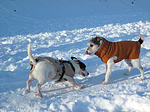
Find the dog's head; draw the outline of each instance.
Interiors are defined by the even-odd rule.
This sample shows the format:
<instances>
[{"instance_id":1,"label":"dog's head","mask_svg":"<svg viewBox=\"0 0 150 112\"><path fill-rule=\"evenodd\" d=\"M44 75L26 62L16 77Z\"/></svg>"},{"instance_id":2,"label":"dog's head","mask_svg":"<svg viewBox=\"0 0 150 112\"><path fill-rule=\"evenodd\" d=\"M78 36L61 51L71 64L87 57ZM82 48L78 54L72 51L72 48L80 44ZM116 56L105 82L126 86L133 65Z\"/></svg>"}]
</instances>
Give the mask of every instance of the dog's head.
<instances>
[{"instance_id":1,"label":"dog's head","mask_svg":"<svg viewBox=\"0 0 150 112\"><path fill-rule=\"evenodd\" d=\"M93 38L89 41L87 45L88 45L88 47L85 53L89 55L92 55L97 52L101 45L103 41L103 37L102 37L96 36L98 37Z\"/></svg>"},{"instance_id":2,"label":"dog's head","mask_svg":"<svg viewBox=\"0 0 150 112\"><path fill-rule=\"evenodd\" d=\"M71 57L73 65L74 65L75 69L75 74L80 74L84 76L88 76L89 74L86 70L86 65L75 57Z\"/></svg>"}]
</instances>

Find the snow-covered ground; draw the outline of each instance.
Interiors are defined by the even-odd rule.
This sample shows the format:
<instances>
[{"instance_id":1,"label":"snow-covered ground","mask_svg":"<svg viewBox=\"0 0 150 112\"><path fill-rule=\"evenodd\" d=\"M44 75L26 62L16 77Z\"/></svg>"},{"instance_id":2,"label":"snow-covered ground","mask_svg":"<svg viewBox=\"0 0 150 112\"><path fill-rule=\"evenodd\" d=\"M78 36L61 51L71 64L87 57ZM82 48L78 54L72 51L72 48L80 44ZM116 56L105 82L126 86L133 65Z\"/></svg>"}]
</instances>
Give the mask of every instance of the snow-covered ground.
<instances>
[{"instance_id":1,"label":"snow-covered ground","mask_svg":"<svg viewBox=\"0 0 150 112\"><path fill-rule=\"evenodd\" d=\"M19 112L48 112L52 111L61 112L102 112L100 111L109 112L118 112L122 111L141 112L150 112L150 34L150 0L42 0L1 0L0 3L0 75L0 112L16 111ZM32 52L34 56L40 55L41 56L49 56L55 58L62 58L68 60L71 56L75 56L87 65L87 69L90 74L87 78L77 74L75 77L77 83L85 86L85 88L77 91L72 85L67 82L59 83L56 84L49 80L46 84L42 86L41 91L43 95L43 98L38 97L36 93L36 85L37 81L34 81L31 85L31 92L29 93L25 92L26 86L26 81L28 80L30 67L28 63L29 60L27 54L27 45L31 42L32 46ZM144 68L145 77L145 81L138 81L140 74L137 68L134 68L128 76L125 76L124 73L128 68L125 62L123 61L119 63L115 64L114 68L110 77L109 84L105 86L101 84L104 78L106 69L105 66L98 57L85 55L85 49L86 51L88 41L95 36L102 36L111 41L132 40L137 40L140 38L134 34L136 33L140 33L144 35L145 39L141 49L141 63Z\"/></svg>"}]
</instances>

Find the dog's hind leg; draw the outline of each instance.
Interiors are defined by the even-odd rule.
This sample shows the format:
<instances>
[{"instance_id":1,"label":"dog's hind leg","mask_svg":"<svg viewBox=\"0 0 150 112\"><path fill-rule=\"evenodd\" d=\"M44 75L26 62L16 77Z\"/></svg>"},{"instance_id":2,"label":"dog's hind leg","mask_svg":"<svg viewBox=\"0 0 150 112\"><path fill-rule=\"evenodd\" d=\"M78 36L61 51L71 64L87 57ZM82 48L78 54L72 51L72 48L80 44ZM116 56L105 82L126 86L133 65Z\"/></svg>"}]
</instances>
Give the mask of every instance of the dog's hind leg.
<instances>
[{"instance_id":1,"label":"dog's hind leg","mask_svg":"<svg viewBox=\"0 0 150 112\"><path fill-rule=\"evenodd\" d=\"M140 77L139 81L143 81L144 79L144 70L140 63L140 59L139 58L137 59L132 60L135 66L139 69L141 73L141 77Z\"/></svg>"},{"instance_id":2,"label":"dog's hind leg","mask_svg":"<svg viewBox=\"0 0 150 112\"><path fill-rule=\"evenodd\" d=\"M43 81L39 82L38 82L36 86L37 86L37 92L38 96L42 97L43 99L43 97L40 91L41 86L46 83L46 80Z\"/></svg>"},{"instance_id":3,"label":"dog's hind leg","mask_svg":"<svg viewBox=\"0 0 150 112\"><path fill-rule=\"evenodd\" d=\"M115 56L111 58L107 61L107 68L106 66L107 69L106 70L105 81L101 84L105 85L109 84L108 83L109 78L113 67L114 65L114 60L116 60L118 58Z\"/></svg>"},{"instance_id":4,"label":"dog's hind leg","mask_svg":"<svg viewBox=\"0 0 150 112\"><path fill-rule=\"evenodd\" d=\"M128 71L127 71L123 74L128 75L129 74L133 66L131 62L131 60L127 59L125 59L125 61L128 65L129 67Z\"/></svg>"},{"instance_id":5,"label":"dog's hind leg","mask_svg":"<svg viewBox=\"0 0 150 112\"><path fill-rule=\"evenodd\" d=\"M27 84L26 91L29 92L30 92L30 84L36 79L31 76L29 76L29 81L28 79Z\"/></svg>"}]
</instances>

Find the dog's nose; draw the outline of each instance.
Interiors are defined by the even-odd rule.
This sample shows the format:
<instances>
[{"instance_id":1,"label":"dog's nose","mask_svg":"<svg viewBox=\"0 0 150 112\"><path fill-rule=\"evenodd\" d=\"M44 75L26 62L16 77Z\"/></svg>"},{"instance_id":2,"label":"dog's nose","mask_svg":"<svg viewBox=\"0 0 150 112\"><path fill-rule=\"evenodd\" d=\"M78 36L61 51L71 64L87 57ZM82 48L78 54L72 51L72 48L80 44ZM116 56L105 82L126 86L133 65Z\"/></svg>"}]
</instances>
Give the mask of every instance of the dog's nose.
<instances>
[{"instance_id":1,"label":"dog's nose","mask_svg":"<svg viewBox=\"0 0 150 112\"><path fill-rule=\"evenodd\" d=\"M86 51L85 54L88 54L88 51Z\"/></svg>"},{"instance_id":2,"label":"dog's nose","mask_svg":"<svg viewBox=\"0 0 150 112\"><path fill-rule=\"evenodd\" d=\"M86 74L89 75L89 73Z\"/></svg>"}]
</instances>

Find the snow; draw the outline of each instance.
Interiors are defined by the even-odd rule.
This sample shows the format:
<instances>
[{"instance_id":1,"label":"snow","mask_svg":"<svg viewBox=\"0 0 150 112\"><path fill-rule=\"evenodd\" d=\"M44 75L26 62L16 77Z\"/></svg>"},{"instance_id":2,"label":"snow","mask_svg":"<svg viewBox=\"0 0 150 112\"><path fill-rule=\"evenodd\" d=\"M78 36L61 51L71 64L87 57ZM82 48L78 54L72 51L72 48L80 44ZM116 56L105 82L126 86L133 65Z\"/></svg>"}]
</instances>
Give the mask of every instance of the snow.
<instances>
[{"instance_id":1,"label":"snow","mask_svg":"<svg viewBox=\"0 0 150 112\"><path fill-rule=\"evenodd\" d=\"M109 112L121 112L119 111L128 112L130 111L135 112L150 112L150 44L149 46L150 39L150 1L146 0L78 0L50 0L46 0L42 1L38 0L4 0L0 2L0 67L0 111L5 112L9 111L28 112L48 112L52 111L63 112L102 112L100 111ZM87 69L90 74L87 78L77 74L74 78L78 84L86 86L85 88L80 90L75 89L69 82L58 83L56 84L52 81L48 80L41 88L43 99L36 95L36 85L37 81L34 81L31 85L31 93L26 93L26 81L28 80L30 67L28 63L29 59L27 55L27 46L30 41L32 45L32 52L34 56L40 55L41 56L50 56L50 57L68 60L72 56L76 57L87 65ZM145 79L144 81L137 81L141 74L137 68L133 68L130 74L126 77L124 74L128 68L125 62L123 61L115 65L110 77L109 84L107 85L102 85L103 80L106 72L105 64L96 56L89 56L84 53L87 48L87 44L90 39L95 36L102 36L111 41L132 40L136 41L140 38L134 34L136 33L140 33L144 35L145 39L141 49L141 63L144 69Z\"/></svg>"}]
</instances>

